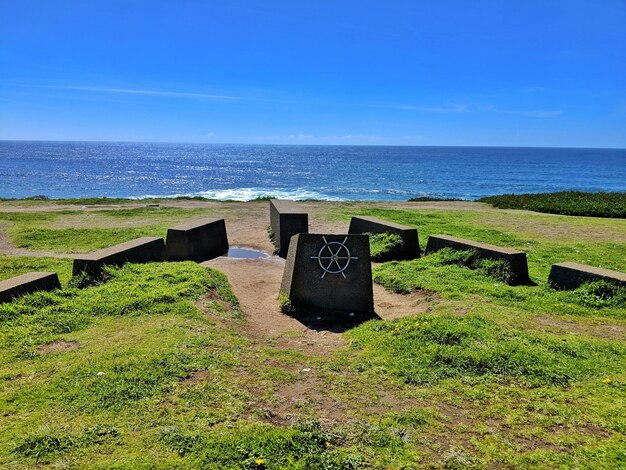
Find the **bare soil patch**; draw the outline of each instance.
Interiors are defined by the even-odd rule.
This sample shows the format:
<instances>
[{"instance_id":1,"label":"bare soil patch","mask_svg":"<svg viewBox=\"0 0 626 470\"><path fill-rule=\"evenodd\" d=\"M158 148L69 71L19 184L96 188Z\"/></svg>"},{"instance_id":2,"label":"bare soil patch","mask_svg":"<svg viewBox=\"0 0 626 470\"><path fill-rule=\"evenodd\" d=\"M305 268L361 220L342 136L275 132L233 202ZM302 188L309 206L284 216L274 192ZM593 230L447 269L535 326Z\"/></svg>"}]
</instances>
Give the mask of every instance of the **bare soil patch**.
<instances>
[{"instance_id":1,"label":"bare soil patch","mask_svg":"<svg viewBox=\"0 0 626 470\"><path fill-rule=\"evenodd\" d=\"M535 327L552 333L561 334L572 334L584 336L589 335L594 337L615 340L626 340L626 325L622 325L613 323L609 323L605 320L593 322L579 322L565 320L547 316L534 316Z\"/></svg>"},{"instance_id":2,"label":"bare soil patch","mask_svg":"<svg viewBox=\"0 0 626 470\"><path fill-rule=\"evenodd\" d=\"M67 341L63 339L59 339L49 343L45 344L38 347L37 350L40 354L46 354L64 352L70 351L78 348L81 344L77 341Z\"/></svg>"}]
</instances>

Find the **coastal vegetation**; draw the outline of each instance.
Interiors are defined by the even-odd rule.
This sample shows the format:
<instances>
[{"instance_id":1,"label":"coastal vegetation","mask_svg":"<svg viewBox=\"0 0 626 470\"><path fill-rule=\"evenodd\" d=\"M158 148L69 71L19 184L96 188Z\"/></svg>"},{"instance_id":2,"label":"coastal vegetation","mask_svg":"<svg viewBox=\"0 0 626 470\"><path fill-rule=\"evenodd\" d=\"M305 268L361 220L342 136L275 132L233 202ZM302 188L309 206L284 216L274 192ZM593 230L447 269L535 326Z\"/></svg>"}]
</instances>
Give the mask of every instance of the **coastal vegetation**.
<instances>
[{"instance_id":1,"label":"coastal vegetation","mask_svg":"<svg viewBox=\"0 0 626 470\"><path fill-rule=\"evenodd\" d=\"M370 253L372 261L383 261L392 253L403 246L403 240L398 234L384 233L374 234L368 233L370 244Z\"/></svg>"},{"instance_id":2,"label":"coastal vegetation","mask_svg":"<svg viewBox=\"0 0 626 470\"><path fill-rule=\"evenodd\" d=\"M399 302L406 298L413 310L389 319L374 319L338 334L338 344L310 347L311 336L296 330L265 338L255 334L224 273L192 263L154 263L111 269L97 283L71 277L71 259L68 254L100 248L141 235L163 235L167 226L207 215L228 214L230 224L259 212L258 229L266 240L266 202L198 207L160 201L161 206L61 210L49 201L28 201L21 211L14 201L0 204L0 230L5 254L0 255L0 280L33 270L59 271L63 290L33 294L0 306L0 467L141 468L300 468L304 469L397 468L618 468L626 466L626 296L623 289L603 282L587 284L574 291L556 291L546 283L551 263L568 260L619 270L626 266L626 221L613 218L589 218L495 210L481 204L462 210L452 203L443 210L370 203L307 203L311 219L326 229L346 226L352 215L368 215L418 228L422 246L430 234L442 233L525 250L534 286L507 286L505 265L484 265L470 252L445 250L411 261L382 263L373 268L374 279ZM282 394L291 392L295 405L288 409ZM275 291L268 296L288 307Z\"/></svg>"},{"instance_id":3,"label":"coastal vegetation","mask_svg":"<svg viewBox=\"0 0 626 470\"><path fill-rule=\"evenodd\" d=\"M481 198L477 201L488 203L500 209L521 209L547 213L567 215L616 218L626 218L626 192L597 192L564 191L560 192L529 194L508 194Z\"/></svg>"}]
</instances>

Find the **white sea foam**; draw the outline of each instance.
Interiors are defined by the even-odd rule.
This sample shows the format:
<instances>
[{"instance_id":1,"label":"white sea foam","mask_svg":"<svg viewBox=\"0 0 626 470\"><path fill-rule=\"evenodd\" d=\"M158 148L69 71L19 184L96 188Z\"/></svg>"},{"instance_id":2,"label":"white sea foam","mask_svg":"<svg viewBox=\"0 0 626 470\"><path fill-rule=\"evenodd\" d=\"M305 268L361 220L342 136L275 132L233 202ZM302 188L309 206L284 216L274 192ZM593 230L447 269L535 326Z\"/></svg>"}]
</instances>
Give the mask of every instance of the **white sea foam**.
<instances>
[{"instance_id":1,"label":"white sea foam","mask_svg":"<svg viewBox=\"0 0 626 470\"><path fill-rule=\"evenodd\" d=\"M311 199L331 201L342 201L346 199L331 196L318 192L304 189L286 190L282 190L263 188L233 188L235 189L214 190L210 190L192 193L186 193L166 195L146 195L131 197L129 199L169 198L192 197L201 197L209 199L239 201L243 202L253 200L259 198L265 198L269 197L274 198L298 201Z\"/></svg>"}]
</instances>

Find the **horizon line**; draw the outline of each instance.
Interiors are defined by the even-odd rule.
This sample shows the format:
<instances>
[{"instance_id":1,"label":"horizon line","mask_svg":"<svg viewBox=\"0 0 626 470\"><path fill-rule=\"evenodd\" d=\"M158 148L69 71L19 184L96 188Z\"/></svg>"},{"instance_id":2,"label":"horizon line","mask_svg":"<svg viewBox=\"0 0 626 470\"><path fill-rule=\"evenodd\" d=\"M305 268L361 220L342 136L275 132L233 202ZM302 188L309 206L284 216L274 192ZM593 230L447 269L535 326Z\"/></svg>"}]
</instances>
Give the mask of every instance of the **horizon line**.
<instances>
[{"instance_id":1,"label":"horizon line","mask_svg":"<svg viewBox=\"0 0 626 470\"><path fill-rule=\"evenodd\" d=\"M451 145L433 144L429 145L421 144L348 144L344 143L338 144L294 143L268 143L217 142L195 141L144 141L122 140L70 140L64 139L60 140L50 139L12 139L0 138L0 142L41 142L64 143L109 143L132 144L176 144L181 145L185 144L202 145L230 145L253 146L307 146L311 147L318 146L353 147L449 147L458 148L527 148L576 149L603 150L626 150L626 147L601 147L579 146L555 146L519 145Z\"/></svg>"}]
</instances>

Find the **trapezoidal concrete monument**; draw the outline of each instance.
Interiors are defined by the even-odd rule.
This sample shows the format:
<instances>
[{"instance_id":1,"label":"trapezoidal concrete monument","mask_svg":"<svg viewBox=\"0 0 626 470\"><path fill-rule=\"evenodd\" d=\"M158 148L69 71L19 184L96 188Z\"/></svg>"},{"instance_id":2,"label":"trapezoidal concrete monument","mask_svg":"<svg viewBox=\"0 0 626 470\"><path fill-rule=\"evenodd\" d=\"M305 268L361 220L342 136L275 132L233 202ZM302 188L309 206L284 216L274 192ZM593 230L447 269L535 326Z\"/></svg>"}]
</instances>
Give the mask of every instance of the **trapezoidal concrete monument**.
<instances>
[{"instance_id":1,"label":"trapezoidal concrete monument","mask_svg":"<svg viewBox=\"0 0 626 470\"><path fill-rule=\"evenodd\" d=\"M136 239L83 255L74 259L73 266L73 275L77 275L84 271L91 276L97 277L101 275L105 265L121 266L127 262L134 263L142 263L163 261L163 254L164 242L162 237L141 237Z\"/></svg>"},{"instance_id":2,"label":"trapezoidal concrete monument","mask_svg":"<svg viewBox=\"0 0 626 470\"><path fill-rule=\"evenodd\" d=\"M270 208L270 226L273 233L273 241L277 249L277 255L285 259L288 253L291 237L299 233L308 233L308 214L300 209L292 201L273 199L269 202Z\"/></svg>"},{"instance_id":3,"label":"trapezoidal concrete monument","mask_svg":"<svg viewBox=\"0 0 626 470\"><path fill-rule=\"evenodd\" d=\"M398 235L402 241L402 245L398 248L387 254L381 261L399 260L410 260L420 257L420 251L417 228L411 227L371 217L362 216L356 217L351 218L348 234L363 234L368 233L377 234L388 233Z\"/></svg>"},{"instance_id":4,"label":"trapezoidal concrete monument","mask_svg":"<svg viewBox=\"0 0 626 470\"><path fill-rule=\"evenodd\" d=\"M18 297L38 291L51 291L55 289L61 288L57 273L49 272L31 272L0 282L0 303L9 302Z\"/></svg>"},{"instance_id":5,"label":"trapezoidal concrete monument","mask_svg":"<svg viewBox=\"0 0 626 470\"><path fill-rule=\"evenodd\" d=\"M460 251L469 250L475 250L479 258L506 261L510 266L512 274L512 278L509 282L510 285L523 285L532 283L529 276L526 253L522 251L455 237L446 235L431 235L428 240L425 254L430 254L445 248L449 248Z\"/></svg>"},{"instance_id":6,"label":"trapezoidal concrete monument","mask_svg":"<svg viewBox=\"0 0 626 470\"><path fill-rule=\"evenodd\" d=\"M200 261L204 261L224 255L228 252L229 246L225 223L224 219L210 219L206 220L185 223L175 227L168 229L165 246L165 259L169 261L181 261L185 260Z\"/></svg>"},{"instance_id":7,"label":"trapezoidal concrete monument","mask_svg":"<svg viewBox=\"0 0 626 470\"><path fill-rule=\"evenodd\" d=\"M626 287L626 273L581 264L572 262L565 262L552 265L548 280L549 284L556 289L571 290L575 289L586 283L602 280Z\"/></svg>"},{"instance_id":8,"label":"trapezoidal concrete monument","mask_svg":"<svg viewBox=\"0 0 626 470\"><path fill-rule=\"evenodd\" d=\"M302 233L291 237L281 288L298 312L356 313L369 315L374 312L373 294L369 239L368 235L338 235L306 234Z\"/></svg>"}]
</instances>

